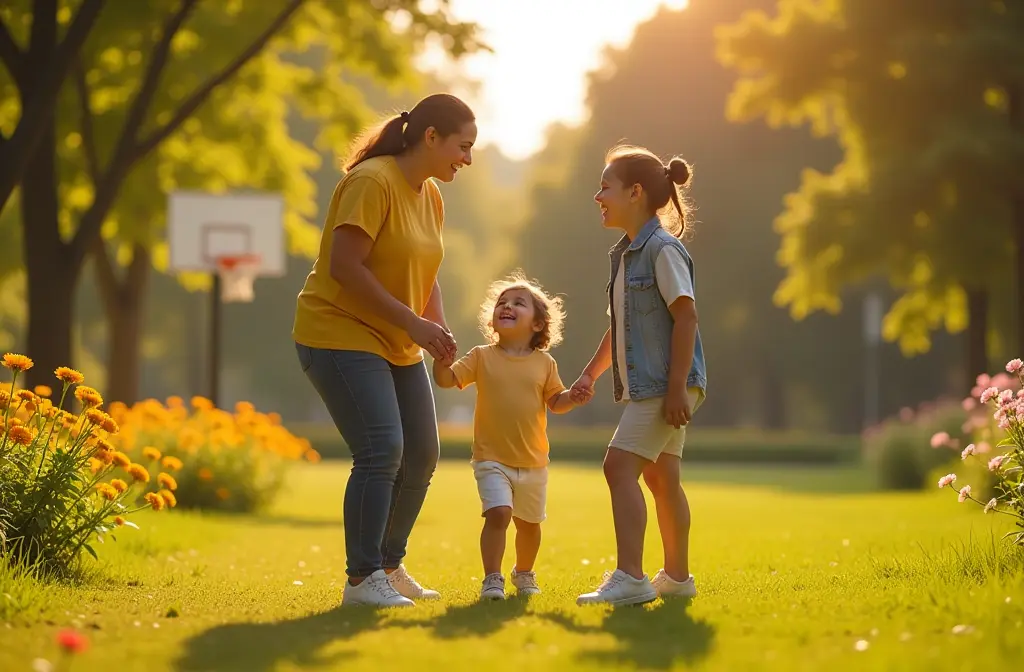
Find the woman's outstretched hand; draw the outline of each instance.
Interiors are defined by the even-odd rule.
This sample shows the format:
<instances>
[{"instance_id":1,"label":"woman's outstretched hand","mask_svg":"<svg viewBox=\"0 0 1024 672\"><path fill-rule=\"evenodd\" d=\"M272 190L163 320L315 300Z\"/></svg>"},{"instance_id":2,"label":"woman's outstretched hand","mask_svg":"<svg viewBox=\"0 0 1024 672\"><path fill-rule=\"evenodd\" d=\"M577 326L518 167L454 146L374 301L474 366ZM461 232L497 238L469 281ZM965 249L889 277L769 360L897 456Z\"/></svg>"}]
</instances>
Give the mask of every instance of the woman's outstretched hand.
<instances>
[{"instance_id":1,"label":"woman's outstretched hand","mask_svg":"<svg viewBox=\"0 0 1024 672\"><path fill-rule=\"evenodd\" d=\"M457 346L454 336L445 327L424 318L417 318L408 332L413 341L427 352L433 358L443 363L453 363L457 350Z\"/></svg>"}]
</instances>

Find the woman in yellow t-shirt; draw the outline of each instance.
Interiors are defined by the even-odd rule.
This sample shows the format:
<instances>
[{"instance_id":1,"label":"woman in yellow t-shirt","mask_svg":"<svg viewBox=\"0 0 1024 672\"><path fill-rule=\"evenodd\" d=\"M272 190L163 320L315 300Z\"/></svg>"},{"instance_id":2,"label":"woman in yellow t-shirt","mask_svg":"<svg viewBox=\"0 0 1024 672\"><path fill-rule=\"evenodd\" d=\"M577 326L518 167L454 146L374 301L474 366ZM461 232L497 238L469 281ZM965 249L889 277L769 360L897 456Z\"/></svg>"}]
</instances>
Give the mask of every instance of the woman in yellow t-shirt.
<instances>
[{"instance_id":1,"label":"woman in yellow t-shirt","mask_svg":"<svg viewBox=\"0 0 1024 672\"><path fill-rule=\"evenodd\" d=\"M356 142L331 200L322 235L319 255L298 297L293 332L301 367L318 392L353 455L353 467L343 500L348 579L342 603L408 607L416 599L437 599L438 592L424 589L407 573L402 563L411 531L422 505L438 458L439 446L433 394L421 351L446 362L455 357L456 343L445 323L437 273L443 257L443 202L434 178L450 183L460 168L470 165L477 132L474 114L464 102L449 94L435 94L420 101L415 107L364 133Z\"/></svg>"}]
</instances>

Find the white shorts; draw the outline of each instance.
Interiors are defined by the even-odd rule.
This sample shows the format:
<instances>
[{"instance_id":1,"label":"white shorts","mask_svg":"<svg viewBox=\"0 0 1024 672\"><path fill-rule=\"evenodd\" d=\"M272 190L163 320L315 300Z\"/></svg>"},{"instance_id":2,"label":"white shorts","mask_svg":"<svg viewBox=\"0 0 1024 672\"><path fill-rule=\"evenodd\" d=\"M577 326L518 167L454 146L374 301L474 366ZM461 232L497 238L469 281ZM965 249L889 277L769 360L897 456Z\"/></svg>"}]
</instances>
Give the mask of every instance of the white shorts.
<instances>
[{"instance_id":1,"label":"white shorts","mask_svg":"<svg viewBox=\"0 0 1024 672\"><path fill-rule=\"evenodd\" d=\"M628 401L609 446L638 455L653 462L657 461L661 454L665 453L679 457L682 457L686 434L686 426L676 428L665 421L663 413L664 397L657 397L636 401ZM690 402L691 412L695 412L704 399L700 388L689 388L687 392Z\"/></svg>"},{"instance_id":2,"label":"white shorts","mask_svg":"<svg viewBox=\"0 0 1024 672\"><path fill-rule=\"evenodd\" d=\"M482 504L482 512L501 506L511 507L513 516L529 523L540 523L546 519L546 488L548 480L548 467L530 468L515 468L493 461L472 462Z\"/></svg>"}]
</instances>

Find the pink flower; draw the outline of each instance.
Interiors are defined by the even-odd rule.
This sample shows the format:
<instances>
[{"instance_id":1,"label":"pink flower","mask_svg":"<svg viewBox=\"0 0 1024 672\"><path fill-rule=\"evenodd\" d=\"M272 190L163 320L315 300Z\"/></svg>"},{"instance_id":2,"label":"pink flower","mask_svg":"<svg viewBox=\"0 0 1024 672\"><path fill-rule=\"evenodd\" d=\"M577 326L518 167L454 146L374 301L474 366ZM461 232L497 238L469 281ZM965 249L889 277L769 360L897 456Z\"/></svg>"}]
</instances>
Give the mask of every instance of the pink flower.
<instances>
[{"instance_id":1,"label":"pink flower","mask_svg":"<svg viewBox=\"0 0 1024 672\"><path fill-rule=\"evenodd\" d=\"M1024 368L1024 363L1021 359L1017 358L1010 361L1006 364L1006 371L1011 374L1016 374L1021 371L1022 368Z\"/></svg>"},{"instance_id":2,"label":"pink flower","mask_svg":"<svg viewBox=\"0 0 1024 672\"><path fill-rule=\"evenodd\" d=\"M949 445L950 441L950 435L946 432L937 432L932 436L931 441L931 448L938 448L944 446Z\"/></svg>"},{"instance_id":3,"label":"pink flower","mask_svg":"<svg viewBox=\"0 0 1024 672\"><path fill-rule=\"evenodd\" d=\"M902 422L907 422L911 421L914 417L914 410L908 407L903 407L899 413L899 417Z\"/></svg>"},{"instance_id":4,"label":"pink flower","mask_svg":"<svg viewBox=\"0 0 1024 672\"><path fill-rule=\"evenodd\" d=\"M981 393L979 400L981 404L986 404L998 396L999 392L998 388L994 387L989 387Z\"/></svg>"},{"instance_id":5,"label":"pink flower","mask_svg":"<svg viewBox=\"0 0 1024 672\"><path fill-rule=\"evenodd\" d=\"M1004 405L1013 400L1014 400L1015 396L1012 390L1006 389L999 394L999 399L1000 403Z\"/></svg>"},{"instance_id":6,"label":"pink flower","mask_svg":"<svg viewBox=\"0 0 1024 672\"><path fill-rule=\"evenodd\" d=\"M999 420L998 424L998 428L1005 431L1010 428L1010 420L1004 416Z\"/></svg>"},{"instance_id":7,"label":"pink flower","mask_svg":"<svg viewBox=\"0 0 1024 672\"><path fill-rule=\"evenodd\" d=\"M976 454L981 455L991 452L991 445L983 441L978 443L975 450Z\"/></svg>"},{"instance_id":8,"label":"pink flower","mask_svg":"<svg viewBox=\"0 0 1024 672\"><path fill-rule=\"evenodd\" d=\"M1024 388L1023 388L1017 392L1017 398L1020 399L1024 399Z\"/></svg>"},{"instance_id":9,"label":"pink flower","mask_svg":"<svg viewBox=\"0 0 1024 672\"><path fill-rule=\"evenodd\" d=\"M962 503L966 501L970 497L971 491L971 485L967 485L960 489L958 497L958 502Z\"/></svg>"},{"instance_id":10,"label":"pink flower","mask_svg":"<svg viewBox=\"0 0 1024 672\"><path fill-rule=\"evenodd\" d=\"M971 389L970 396L974 398L979 398L983 392L985 388L979 385L976 385Z\"/></svg>"},{"instance_id":11,"label":"pink flower","mask_svg":"<svg viewBox=\"0 0 1024 672\"><path fill-rule=\"evenodd\" d=\"M939 479L938 484L939 489L951 486L956 480L956 475L951 473L946 475Z\"/></svg>"},{"instance_id":12,"label":"pink flower","mask_svg":"<svg viewBox=\"0 0 1024 672\"><path fill-rule=\"evenodd\" d=\"M969 456L977 454L976 453L975 445L973 444L968 444L966 448L962 451L961 456L962 456L962 460L966 460Z\"/></svg>"},{"instance_id":13,"label":"pink flower","mask_svg":"<svg viewBox=\"0 0 1024 672\"><path fill-rule=\"evenodd\" d=\"M991 498L984 508L984 513L987 513L993 510L997 507L998 502L996 498Z\"/></svg>"},{"instance_id":14,"label":"pink flower","mask_svg":"<svg viewBox=\"0 0 1024 672\"><path fill-rule=\"evenodd\" d=\"M976 379L976 384L981 387L988 387L991 383L991 377L987 374L983 373L978 375Z\"/></svg>"},{"instance_id":15,"label":"pink flower","mask_svg":"<svg viewBox=\"0 0 1024 672\"><path fill-rule=\"evenodd\" d=\"M977 401L972 397L966 397L962 402L962 406L963 410L969 412L975 409L977 405Z\"/></svg>"},{"instance_id":16,"label":"pink flower","mask_svg":"<svg viewBox=\"0 0 1024 672\"><path fill-rule=\"evenodd\" d=\"M998 472L1002 466L1007 457L1006 455L1000 455L991 459L988 464L988 469L992 472Z\"/></svg>"},{"instance_id":17,"label":"pink flower","mask_svg":"<svg viewBox=\"0 0 1024 672\"><path fill-rule=\"evenodd\" d=\"M1000 388L1009 387L1014 384L1015 380L1005 373L1000 373L992 378L991 385Z\"/></svg>"}]
</instances>

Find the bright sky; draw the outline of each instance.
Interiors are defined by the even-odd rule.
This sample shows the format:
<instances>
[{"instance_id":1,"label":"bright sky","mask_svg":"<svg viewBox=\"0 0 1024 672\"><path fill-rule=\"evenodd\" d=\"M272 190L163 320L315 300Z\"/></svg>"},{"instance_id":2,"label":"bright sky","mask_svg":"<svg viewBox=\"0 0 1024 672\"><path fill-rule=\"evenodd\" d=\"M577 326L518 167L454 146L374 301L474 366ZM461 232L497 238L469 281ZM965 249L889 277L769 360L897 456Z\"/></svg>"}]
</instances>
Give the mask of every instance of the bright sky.
<instances>
[{"instance_id":1,"label":"bright sky","mask_svg":"<svg viewBox=\"0 0 1024 672\"><path fill-rule=\"evenodd\" d=\"M628 44L637 25L652 17L661 5L676 9L683 9L689 0L451 0L452 11L457 19L480 24L484 40L495 51L468 56L457 66L443 64L436 53L425 56L423 65L428 69L442 68L449 76L453 70L479 83L475 92L468 87L454 87L453 92L465 97L474 108L480 129L478 145L495 144L507 155L516 159L524 158L543 147L545 128L555 122L578 124L585 119L586 73L600 67L605 46L621 47Z\"/></svg>"}]
</instances>

